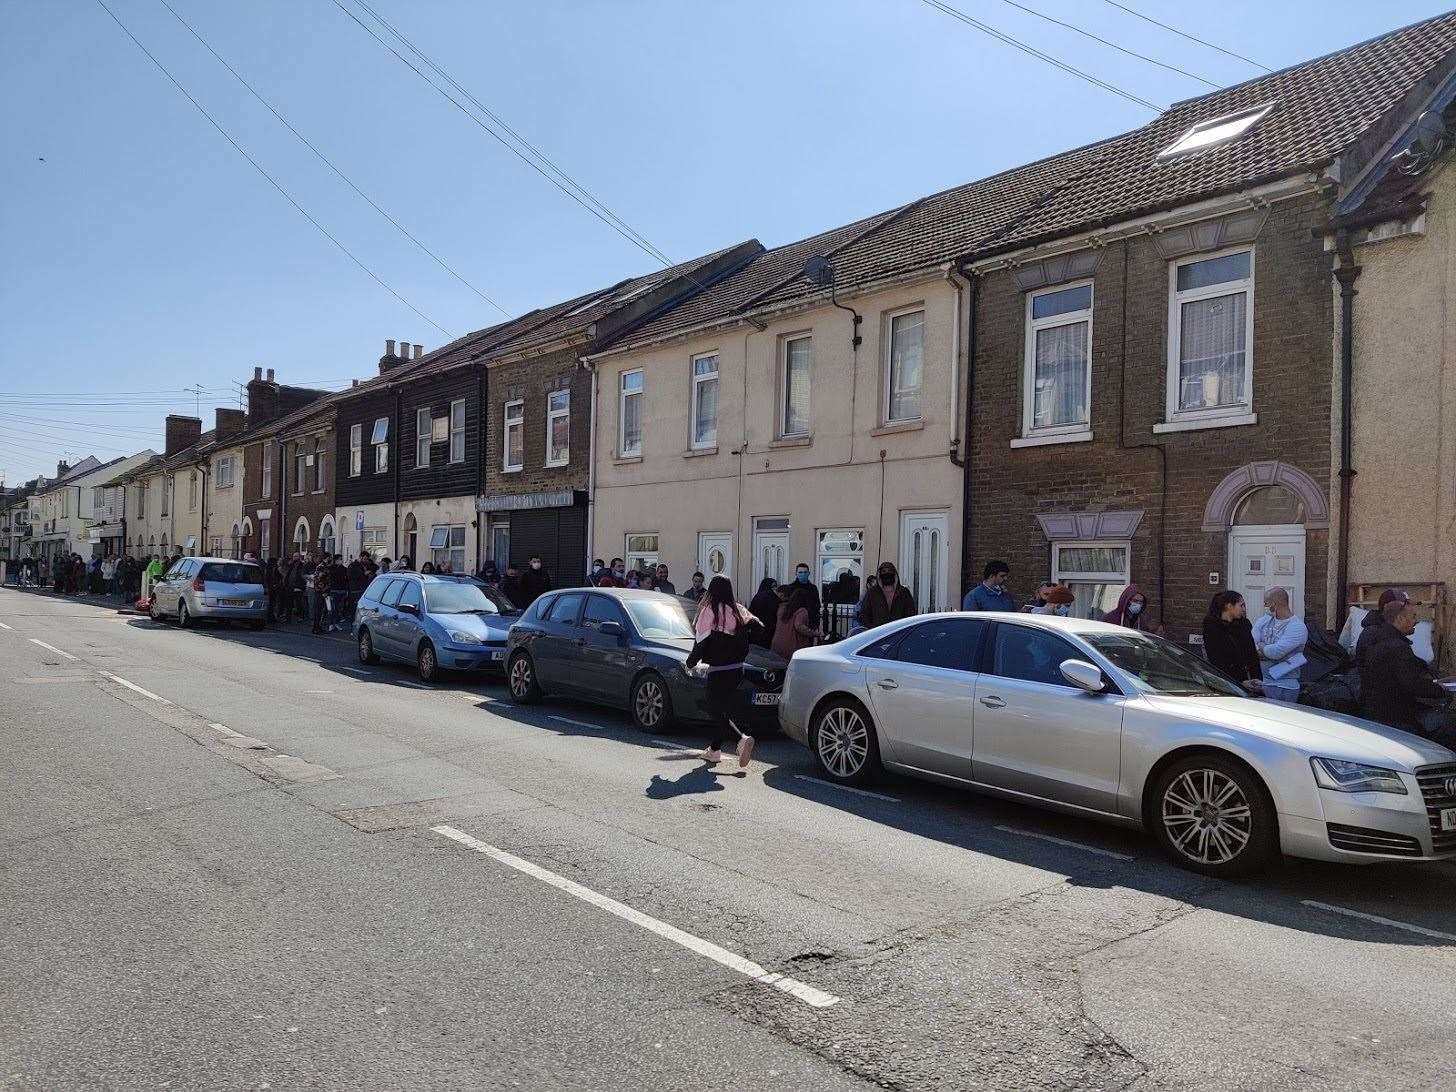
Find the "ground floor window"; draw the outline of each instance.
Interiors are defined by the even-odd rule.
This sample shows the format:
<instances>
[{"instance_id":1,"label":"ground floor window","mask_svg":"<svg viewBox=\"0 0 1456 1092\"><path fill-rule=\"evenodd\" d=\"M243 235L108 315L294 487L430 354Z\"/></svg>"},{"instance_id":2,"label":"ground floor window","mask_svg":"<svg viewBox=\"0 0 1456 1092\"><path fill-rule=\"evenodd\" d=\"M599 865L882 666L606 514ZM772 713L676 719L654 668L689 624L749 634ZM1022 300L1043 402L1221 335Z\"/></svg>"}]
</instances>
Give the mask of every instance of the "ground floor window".
<instances>
[{"instance_id":1,"label":"ground floor window","mask_svg":"<svg viewBox=\"0 0 1456 1092\"><path fill-rule=\"evenodd\" d=\"M461 525L437 525L432 528L430 543L432 561L437 571L460 573L465 572L465 527Z\"/></svg>"},{"instance_id":2,"label":"ground floor window","mask_svg":"<svg viewBox=\"0 0 1456 1092\"><path fill-rule=\"evenodd\" d=\"M386 556L388 549L385 528L365 528L361 533L361 553L366 554L378 560Z\"/></svg>"},{"instance_id":3,"label":"ground floor window","mask_svg":"<svg viewBox=\"0 0 1456 1092\"><path fill-rule=\"evenodd\" d=\"M1052 542L1052 579L1066 584L1077 598L1071 608L1072 615L1081 618L1097 618L1114 608L1121 591L1130 581L1130 544L1126 542Z\"/></svg>"},{"instance_id":4,"label":"ground floor window","mask_svg":"<svg viewBox=\"0 0 1456 1092\"><path fill-rule=\"evenodd\" d=\"M642 571L655 568L659 561L659 534L655 532L627 533L625 540L625 549L624 558L627 568Z\"/></svg>"}]
</instances>

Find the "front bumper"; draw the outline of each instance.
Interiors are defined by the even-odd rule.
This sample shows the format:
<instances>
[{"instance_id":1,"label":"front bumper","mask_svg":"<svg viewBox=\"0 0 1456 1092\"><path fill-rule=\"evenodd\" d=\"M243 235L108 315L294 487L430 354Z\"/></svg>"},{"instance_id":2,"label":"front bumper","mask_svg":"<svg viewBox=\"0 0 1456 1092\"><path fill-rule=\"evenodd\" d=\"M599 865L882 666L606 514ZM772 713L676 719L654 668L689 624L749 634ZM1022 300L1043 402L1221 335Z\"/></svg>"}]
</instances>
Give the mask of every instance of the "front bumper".
<instances>
[{"instance_id":1,"label":"front bumper","mask_svg":"<svg viewBox=\"0 0 1456 1092\"><path fill-rule=\"evenodd\" d=\"M465 671L491 670L502 671L507 651L504 643L477 644L467 645L448 643L439 650L438 661L442 668Z\"/></svg>"},{"instance_id":2,"label":"front bumper","mask_svg":"<svg viewBox=\"0 0 1456 1092\"><path fill-rule=\"evenodd\" d=\"M1345 793L1324 789L1318 791L1323 820L1281 813L1279 819L1282 852L1293 856L1346 863L1371 863L1387 861L1442 861L1456 859L1456 843L1438 834L1439 809L1434 818L1415 779L1407 776L1408 794L1403 796L1389 793Z\"/></svg>"}]
</instances>

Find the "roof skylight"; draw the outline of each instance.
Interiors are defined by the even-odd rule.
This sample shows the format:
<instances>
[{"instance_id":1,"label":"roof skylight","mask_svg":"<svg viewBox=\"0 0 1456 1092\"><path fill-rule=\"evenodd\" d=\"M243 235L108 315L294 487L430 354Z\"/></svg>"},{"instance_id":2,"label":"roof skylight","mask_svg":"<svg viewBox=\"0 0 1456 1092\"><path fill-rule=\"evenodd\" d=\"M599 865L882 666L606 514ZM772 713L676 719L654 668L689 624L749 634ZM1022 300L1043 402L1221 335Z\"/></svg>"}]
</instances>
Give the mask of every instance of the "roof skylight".
<instances>
[{"instance_id":1,"label":"roof skylight","mask_svg":"<svg viewBox=\"0 0 1456 1092\"><path fill-rule=\"evenodd\" d=\"M1274 104L1272 102L1259 107L1198 122L1185 131L1175 142L1159 154L1159 159L1174 157L1202 151L1214 146L1232 141L1243 135L1268 113Z\"/></svg>"}]
</instances>

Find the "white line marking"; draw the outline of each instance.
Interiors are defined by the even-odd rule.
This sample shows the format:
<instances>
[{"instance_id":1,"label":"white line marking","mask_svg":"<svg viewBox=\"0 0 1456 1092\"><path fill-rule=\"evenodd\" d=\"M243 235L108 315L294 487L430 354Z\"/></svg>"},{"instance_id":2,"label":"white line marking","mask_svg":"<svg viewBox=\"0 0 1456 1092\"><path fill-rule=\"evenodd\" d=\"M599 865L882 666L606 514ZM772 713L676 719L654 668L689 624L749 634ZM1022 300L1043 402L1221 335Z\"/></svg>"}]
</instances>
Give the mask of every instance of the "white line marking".
<instances>
[{"instance_id":1,"label":"white line marking","mask_svg":"<svg viewBox=\"0 0 1456 1092\"><path fill-rule=\"evenodd\" d=\"M839 998L793 978L769 972L754 962L634 909L521 858L478 840L451 826L437 824L432 831L484 854L510 867L686 948L756 981L787 993L816 1008L826 1008L839 1002Z\"/></svg>"},{"instance_id":2,"label":"white line marking","mask_svg":"<svg viewBox=\"0 0 1456 1092\"><path fill-rule=\"evenodd\" d=\"M681 752L696 752L702 749L665 740L653 738L648 741L657 746Z\"/></svg>"},{"instance_id":3,"label":"white line marking","mask_svg":"<svg viewBox=\"0 0 1456 1092\"><path fill-rule=\"evenodd\" d=\"M1120 853L1042 833L999 825L994 829L1004 832L1045 841L1114 859L1127 861L1135 859L1132 855Z\"/></svg>"},{"instance_id":4,"label":"white line marking","mask_svg":"<svg viewBox=\"0 0 1456 1092\"><path fill-rule=\"evenodd\" d=\"M795 775L796 779L810 782L815 784L858 795L896 803L900 802L899 798L871 791L843 785L807 775Z\"/></svg>"},{"instance_id":5,"label":"white line marking","mask_svg":"<svg viewBox=\"0 0 1456 1092\"><path fill-rule=\"evenodd\" d=\"M170 701L123 678L102 670L100 674L104 677L146 697L165 705L172 705Z\"/></svg>"},{"instance_id":6,"label":"white line marking","mask_svg":"<svg viewBox=\"0 0 1456 1092\"><path fill-rule=\"evenodd\" d=\"M362 675L369 675L374 674L370 671L362 668L358 668L345 665L340 665L339 670L346 672Z\"/></svg>"},{"instance_id":7,"label":"white line marking","mask_svg":"<svg viewBox=\"0 0 1456 1092\"><path fill-rule=\"evenodd\" d=\"M1335 905L1312 900L1302 900L1303 905L1324 910L1432 938L1452 941L1456 941L1456 934L1442 932L1380 916L1366 913Z\"/></svg>"},{"instance_id":8,"label":"white line marking","mask_svg":"<svg viewBox=\"0 0 1456 1092\"><path fill-rule=\"evenodd\" d=\"M67 659L76 660L77 657L56 647L34 638L30 638L30 642L35 644Z\"/></svg>"},{"instance_id":9,"label":"white line marking","mask_svg":"<svg viewBox=\"0 0 1456 1092\"><path fill-rule=\"evenodd\" d=\"M434 688L425 684L412 682L405 680L395 680L396 684L404 687L422 690L433 690Z\"/></svg>"},{"instance_id":10,"label":"white line marking","mask_svg":"<svg viewBox=\"0 0 1456 1092\"><path fill-rule=\"evenodd\" d=\"M0 629L13 630L11 626L0 621Z\"/></svg>"},{"instance_id":11,"label":"white line marking","mask_svg":"<svg viewBox=\"0 0 1456 1092\"><path fill-rule=\"evenodd\" d=\"M241 738L241 734L220 723L209 723L208 727L226 736L234 738Z\"/></svg>"},{"instance_id":12,"label":"white line marking","mask_svg":"<svg viewBox=\"0 0 1456 1092\"><path fill-rule=\"evenodd\" d=\"M573 719L557 715L548 715L548 718L575 726L599 731L605 730L605 726L588 722Z\"/></svg>"}]
</instances>

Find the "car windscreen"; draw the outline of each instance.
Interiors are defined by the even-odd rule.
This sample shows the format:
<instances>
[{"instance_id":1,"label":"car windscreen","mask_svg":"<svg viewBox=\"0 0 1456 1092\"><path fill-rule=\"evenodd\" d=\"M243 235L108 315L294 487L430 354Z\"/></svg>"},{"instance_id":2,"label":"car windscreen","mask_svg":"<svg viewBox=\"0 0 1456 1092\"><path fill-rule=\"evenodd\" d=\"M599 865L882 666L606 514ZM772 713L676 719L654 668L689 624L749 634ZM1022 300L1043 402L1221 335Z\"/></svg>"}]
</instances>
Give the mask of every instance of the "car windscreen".
<instances>
[{"instance_id":1,"label":"car windscreen","mask_svg":"<svg viewBox=\"0 0 1456 1092\"><path fill-rule=\"evenodd\" d=\"M644 638L655 639L691 639L695 636L693 626L679 600L666 596L648 598L625 598L621 601L626 608L638 633Z\"/></svg>"},{"instance_id":2,"label":"car windscreen","mask_svg":"<svg viewBox=\"0 0 1456 1092\"><path fill-rule=\"evenodd\" d=\"M486 615L498 615L510 609L508 602L501 596L477 584L466 581L443 581L439 582L427 582L424 589L427 612L433 614L453 614L476 613Z\"/></svg>"},{"instance_id":3,"label":"car windscreen","mask_svg":"<svg viewBox=\"0 0 1456 1092\"><path fill-rule=\"evenodd\" d=\"M208 563L203 566L200 576L201 580L239 584L264 584L262 568L254 565L239 563Z\"/></svg>"},{"instance_id":4,"label":"car windscreen","mask_svg":"<svg viewBox=\"0 0 1456 1092\"><path fill-rule=\"evenodd\" d=\"M1082 635L1089 644L1130 677L1140 690L1146 693L1179 696L1246 696L1245 692L1196 655L1171 642L1155 637L1131 632L1127 634L1096 633Z\"/></svg>"}]
</instances>

